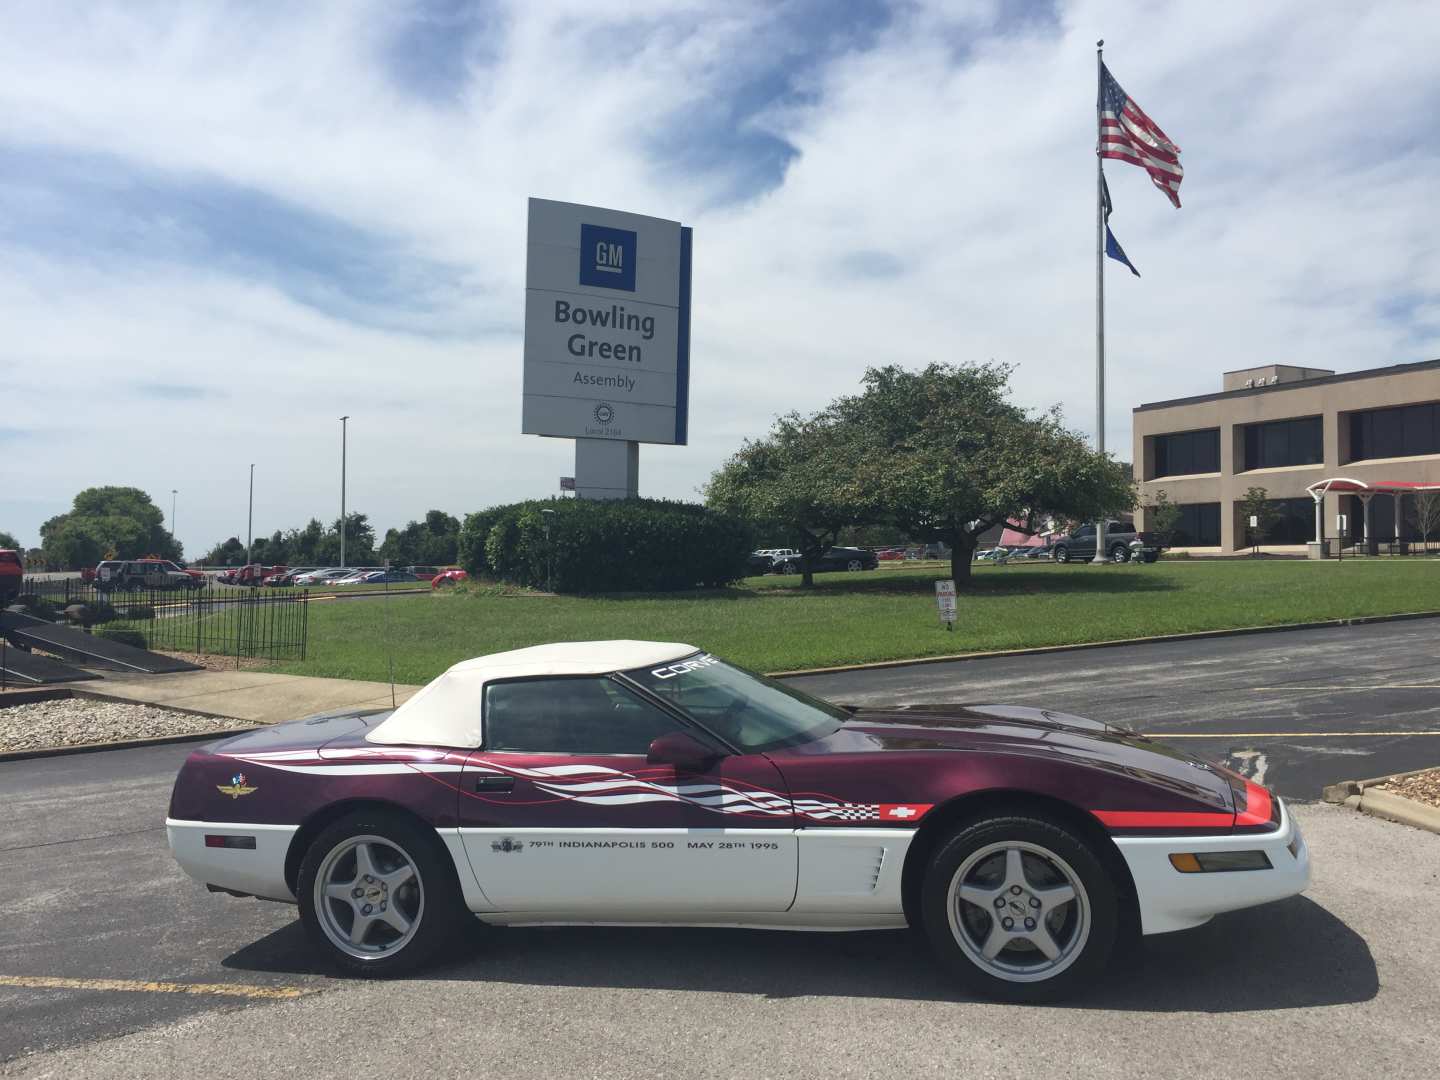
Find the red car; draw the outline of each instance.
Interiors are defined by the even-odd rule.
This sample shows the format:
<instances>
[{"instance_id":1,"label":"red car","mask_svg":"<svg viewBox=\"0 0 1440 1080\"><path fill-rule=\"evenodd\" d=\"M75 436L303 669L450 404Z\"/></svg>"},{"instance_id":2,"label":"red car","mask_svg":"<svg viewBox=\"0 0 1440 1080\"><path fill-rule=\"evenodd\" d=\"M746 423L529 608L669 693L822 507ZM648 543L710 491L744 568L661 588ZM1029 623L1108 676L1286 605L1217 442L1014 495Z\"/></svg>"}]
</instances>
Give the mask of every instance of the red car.
<instances>
[{"instance_id":1,"label":"red car","mask_svg":"<svg viewBox=\"0 0 1440 1080\"><path fill-rule=\"evenodd\" d=\"M19 552L11 549L0 549L0 606L7 604L20 595L24 574L23 561Z\"/></svg>"},{"instance_id":2,"label":"red car","mask_svg":"<svg viewBox=\"0 0 1440 1080\"><path fill-rule=\"evenodd\" d=\"M1196 927L1218 914L1293 896L1309 884L1309 854L1283 801L1236 773L1112 725L1048 710L1002 705L835 706L680 643L601 641L543 645L462 661L395 709L325 714L237 736L191 753L176 779L166 823L171 850L184 871L214 891L294 902L316 947L341 969L368 975L398 974L453 949L464 919L496 924L621 923L843 930L916 927L939 962L975 990L1000 998L1034 1002L1084 992L1100 979L1114 948L1135 936Z\"/></svg>"},{"instance_id":3,"label":"red car","mask_svg":"<svg viewBox=\"0 0 1440 1080\"><path fill-rule=\"evenodd\" d=\"M446 569L436 573L431 580L432 589L455 585L470 578L464 569Z\"/></svg>"}]
</instances>

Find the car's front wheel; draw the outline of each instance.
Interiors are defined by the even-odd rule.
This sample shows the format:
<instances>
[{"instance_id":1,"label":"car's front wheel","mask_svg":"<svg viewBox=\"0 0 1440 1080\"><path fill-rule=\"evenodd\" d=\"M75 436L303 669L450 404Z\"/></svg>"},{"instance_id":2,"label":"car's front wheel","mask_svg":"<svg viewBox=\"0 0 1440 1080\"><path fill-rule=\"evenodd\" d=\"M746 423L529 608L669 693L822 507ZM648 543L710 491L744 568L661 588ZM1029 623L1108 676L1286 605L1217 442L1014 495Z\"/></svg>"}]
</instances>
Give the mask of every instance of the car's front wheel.
<instances>
[{"instance_id":1,"label":"car's front wheel","mask_svg":"<svg viewBox=\"0 0 1440 1080\"><path fill-rule=\"evenodd\" d=\"M861 560L855 559L847 560L846 567L847 572L857 572L863 570L864 568Z\"/></svg>"},{"instance_id":2,"label":"car's front wheel","mask_svg":"<svg viewBox=\"0 0 1440 1080\"><path fill-rule=\"evenodd\" d=\"M1053 559L1060 563L1069 563L1069 553L1068 548L1061 546L1054 549Z\"/></svg>"},{"instance_id":3,"label":"car's front wheel","mask_svg":"<svg viewBox=\"0 0 1440 1080\"><path fill-rule=\"evenodd\" d=\"M350 814L327 827L307 850L300 867L297 892L303 922L311 938L342 969L362 976L390 976L410 971L432 959L440 948L451 942L465 909L448 855L435 832L397 814L375 811Z\"/></svg>"},{"instance_id":4,"label":"car's front wheel","mask_svg":"<svg viewBox=\"0 0 1440 1080\"><path fill-rule=\"evenodd\" d=\"M1062 823L1037 815L1018 813L975 820L960 830L935 853L923 883L922 906L924 929L941 962L970 987L983 995L1013 1001L1036 1002L1064 998L1095 982L1104 971L1117 934L1118 902L1114 880L1087 842Z\"/></svg>"}]
</instances>

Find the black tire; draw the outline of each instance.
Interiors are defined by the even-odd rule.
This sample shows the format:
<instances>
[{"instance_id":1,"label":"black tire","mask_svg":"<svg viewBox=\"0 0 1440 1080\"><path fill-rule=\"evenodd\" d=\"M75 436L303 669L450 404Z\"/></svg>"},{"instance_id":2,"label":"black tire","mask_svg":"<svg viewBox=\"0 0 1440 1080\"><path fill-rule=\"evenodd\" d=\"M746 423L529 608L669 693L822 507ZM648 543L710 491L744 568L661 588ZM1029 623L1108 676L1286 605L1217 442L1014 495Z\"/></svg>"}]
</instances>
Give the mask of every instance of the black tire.
<instances>
[{"instance_id":1,"label":"black tire","mask_svg":"<svg viewBox=\"0 0 1440 1080\"><path fill-rule=\"evenodd\" d=\"M362 977L388 977L408 973L432 961L442 948L455 946L468 916L450 855L435 831L393 811L373 810L352 813L331 824L315 839L303 857L298 874L297 893L302 921L311 939L336 967ZM376 848L389 844L407 856L414 871L414 881L398 887L392 899L398 908L403 898L414 925L413 932L390 951L378 951L360 957L344 950L331 937L322 920L335 929L336 919L327 919L319 909L317 881L333 853L361 837L377 838ZM383 941L368 947L386 950ZM360 882L359 865L355 867L355 881Z\"/></svg>"},{"instance_id":2,"label":"black tire","mask_svg":"<svg viewBox=\"0 0 1440 1080\"><path fill-rule=\"evenodd\" d=\"M1053 557L1055 561L1061 563L1069 563L1069 552L1067 547L1062 545L1055 547Z\"/></svg>"},{"instance_id":3,"label":"black tire","mask_svg":"<svg viewBox=\"0 0 1440 1080\"><path fill-rule=\"evenodd\" d=\"M1015 1002L1046 1002L1071 996L1096 983L1106 971L1120 922L1116 883L1089 844L1065 824L1037 813L1018 811L967 822L933 854L922 885L921 908L923 928L938 960L969 988L985 996ZM952 884L958 890L962 882L978 882L980 873L993 875L996 857L1007 867L1009 850L992 851L1007 844L1024 848L1021 859L1027 890L1012 898L1012 889L1001 885L992 895L1008 917L1013 899L1016 917L1021 918L1045 891L1031 874L1051 872L1062 886L1068 882L1075 895L1040 917L1040 929L1057 949L1057 958L1048 958L1028 940L1000 934L1008 942L991 961L980 958L991 929L1000 933L998 913L955 899L952 921Z\"/></svg>"},{"instance_id":4,"label":"black tire","mask_svg":"<svg viewBox=\"0 0 1440 1080\"><path fill-rule=\"evenodd\" d=\"M846 566L846 570L850 572L857 572L865 569L860 559L852 559L847 561Z\"/></svg>"},{"instance_id":5,"label":"black tire","mask_svg":"<svg viewBox=\"0 0 1440 1080\"><path fill-rule=\"evenodd\" d=\"M1120 564L1129 563L1131 556L1130 550L1127 545L1121 544L1114 544L1110 550L1110 562Z\"/></svg>"}]
</instances>

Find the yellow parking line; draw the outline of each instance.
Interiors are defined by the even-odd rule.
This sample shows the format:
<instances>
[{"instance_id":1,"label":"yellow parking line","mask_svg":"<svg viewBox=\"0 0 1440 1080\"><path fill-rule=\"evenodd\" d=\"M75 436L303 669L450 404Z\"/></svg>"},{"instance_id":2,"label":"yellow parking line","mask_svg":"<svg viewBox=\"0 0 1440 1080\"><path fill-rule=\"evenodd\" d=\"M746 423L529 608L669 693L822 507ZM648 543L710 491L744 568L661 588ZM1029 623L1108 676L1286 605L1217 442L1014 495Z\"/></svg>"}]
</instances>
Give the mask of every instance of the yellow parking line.
<instances>
[{"instance_id":1,"label":"yellow parking line","mask_svg":"<svg viewBox=\"0 0 1440 1080\"><path fill-rule=\"evenodd\" d=\"M1255 692L1321 691L1372 690L1414 689L1427 690L1440 690L1440 684L1377 684L1373 685L1306 686L1266 686L1249 688Z\"/></svg>"},{"instance_id":2,"label":"yellow parking line","mask_svg":"<svg viewBox=\"0 0 1440 1080\"><path fill-rule=\"evenodd\" d=\"M1354 738L1379 737L1440 736L1440 731L1358 731L1336 732L1293 732L1248 732L1192 733L1142 732L1145 736L1159 740L1225 738L1229 739L1288 738L1304 737L1308 739L1329 738Z\"/></svg>"},{"instance_id":3,"label":"yellow parking line","mask_svg":"<svg viewBox=\"0 0 1440 1080\"><path fill-rule=\"evenodd\" d=\"M0 975L0 985L21 988L117 991L225 996L252 999L277 1000L294 999L313 992L305 988L283 986L271 987L237 984L217 984L111 979Z\"/></svg>"}]
</instances>

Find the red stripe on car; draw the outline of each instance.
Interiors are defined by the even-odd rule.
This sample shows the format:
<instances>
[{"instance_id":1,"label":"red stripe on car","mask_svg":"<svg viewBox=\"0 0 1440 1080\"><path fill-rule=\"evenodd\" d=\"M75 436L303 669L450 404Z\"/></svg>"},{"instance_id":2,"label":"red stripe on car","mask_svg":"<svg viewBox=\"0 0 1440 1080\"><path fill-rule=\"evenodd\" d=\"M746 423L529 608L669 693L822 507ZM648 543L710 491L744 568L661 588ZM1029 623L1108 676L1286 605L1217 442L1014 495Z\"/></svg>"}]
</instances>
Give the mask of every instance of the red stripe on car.
<instances>
[{"instance_id":1,"label":"red stripe on car","mask_svg":"<svg viewBox=\"0 0 1440 1080\"><path fill-rule=\"evenodd\" d=\"M1262 826L1271 824L1272 804L1271 794L1264 787L1246 780L1246 807L1236 815L1235 826Z\"/></svg>"},{"instance_id":2,"label":"red stripe on car","mask_svg":"<svg viewBox=\"0 0 1440 1080\"><path fill-rule=\"evenodd\" d=\"M1226 813L1196 812L1113 811L1091 811L1105 826L1113 828L1230 828L1234 820L1233 815Z\"/></svg>"}]
</instances>

